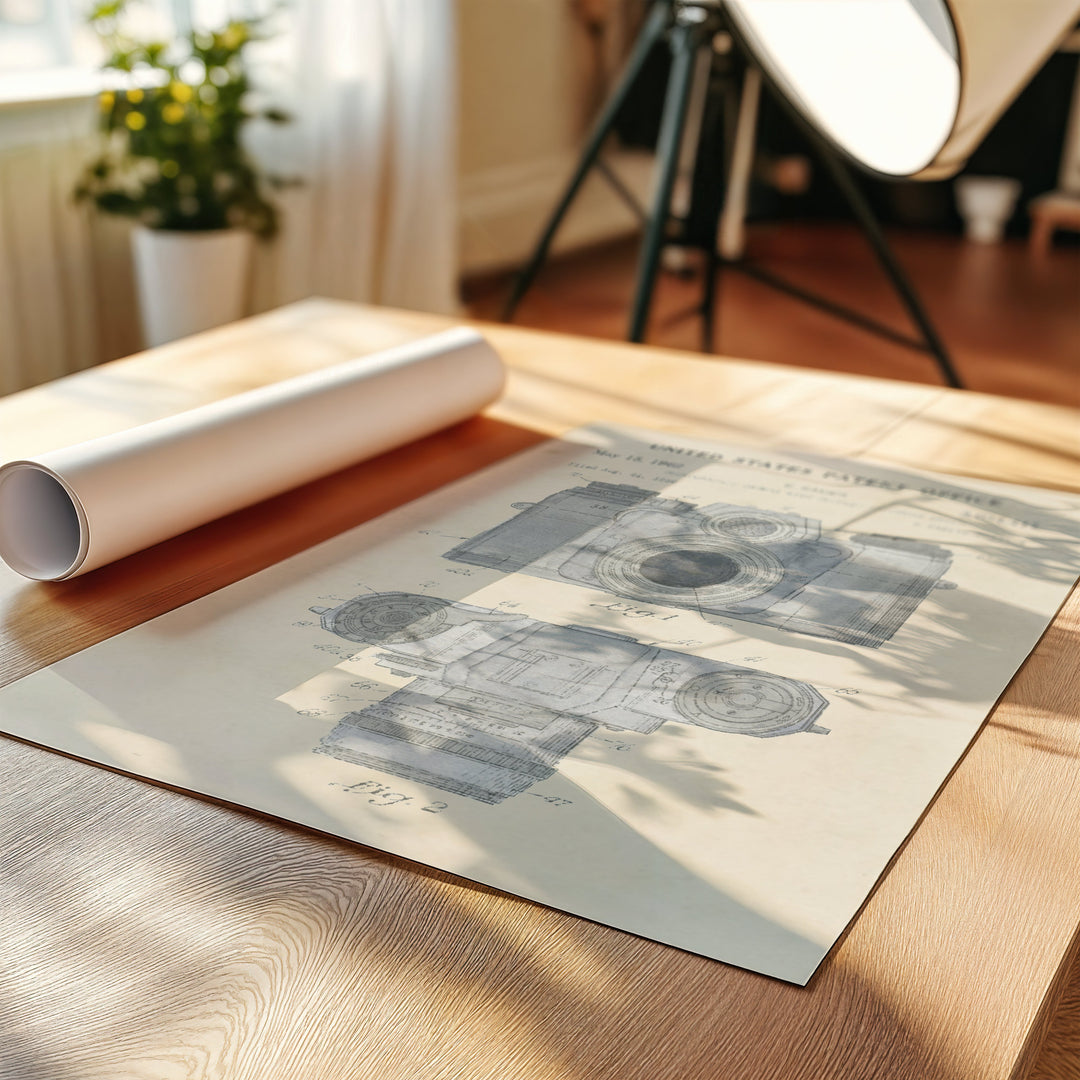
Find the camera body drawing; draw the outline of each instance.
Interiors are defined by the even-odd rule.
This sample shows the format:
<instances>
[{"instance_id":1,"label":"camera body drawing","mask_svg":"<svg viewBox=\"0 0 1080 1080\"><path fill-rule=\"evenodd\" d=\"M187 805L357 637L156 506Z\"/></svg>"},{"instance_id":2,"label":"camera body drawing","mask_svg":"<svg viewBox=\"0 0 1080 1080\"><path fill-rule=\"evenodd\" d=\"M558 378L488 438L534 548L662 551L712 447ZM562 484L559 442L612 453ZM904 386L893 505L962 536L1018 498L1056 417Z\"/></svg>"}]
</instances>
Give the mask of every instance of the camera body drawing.
<instances>
[{"instance_id":1,"label":"camera body drawing","mask_svg":"<svg viewBox=\"0 0 1080 1080\"><path fill-rule=\"evenodd\" d=\"M381 649L377 664L414 680L375 704L345 715L316 751L494 805L555 773L563 757L600 727L649 734L667 722L687 723L716 731L766 738L805 732L827 733L815 723L828 704L813 686L793 679L641 643L635 638L587 627L558 625L516 614L417 594L389 592L361 595L330 609L314 608L323 628L348 641Z\"/></svg>"},{"instance_id":2,"label":"camera body drawing","mask_svg":"<svg viewBox=\"0 0 1080 1080\"><path fill-rule=\"evenodd\" d=\"M951 552L927 542L877 535L823 530L819 522L800 515L723 503L700 506L630 485L590 482L585 486L561 490L534 504L513 504L519 514L445 552L445 557L456 562L581 585L630 600L696 611L708 621L731 618L876 649L889 640L937 585L951 564Z\"/></svg>"}]
</instances>

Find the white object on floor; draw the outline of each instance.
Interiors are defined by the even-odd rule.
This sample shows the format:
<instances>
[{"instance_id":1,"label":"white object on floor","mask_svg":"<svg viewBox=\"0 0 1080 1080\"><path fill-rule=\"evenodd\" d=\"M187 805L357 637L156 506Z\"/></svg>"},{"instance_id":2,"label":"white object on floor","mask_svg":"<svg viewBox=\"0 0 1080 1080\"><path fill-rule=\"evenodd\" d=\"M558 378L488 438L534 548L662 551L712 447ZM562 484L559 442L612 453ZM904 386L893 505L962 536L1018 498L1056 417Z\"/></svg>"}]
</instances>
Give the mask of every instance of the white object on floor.
<instances>
[{"instance_id":1,"label":"white object on floor","mask_svg":"<svg viewBox=\"0 0 1080 1080\"><path fill-rule=\"evenodd\" d=\"M1012 178L993 176L964 176L957 179L954 186L958 209L965 222L965 231L968 239L980 243L996 243L1001 241L1006 224L1012 214L1021 189L1020 181Z\"/></svg>"}]
</instances>

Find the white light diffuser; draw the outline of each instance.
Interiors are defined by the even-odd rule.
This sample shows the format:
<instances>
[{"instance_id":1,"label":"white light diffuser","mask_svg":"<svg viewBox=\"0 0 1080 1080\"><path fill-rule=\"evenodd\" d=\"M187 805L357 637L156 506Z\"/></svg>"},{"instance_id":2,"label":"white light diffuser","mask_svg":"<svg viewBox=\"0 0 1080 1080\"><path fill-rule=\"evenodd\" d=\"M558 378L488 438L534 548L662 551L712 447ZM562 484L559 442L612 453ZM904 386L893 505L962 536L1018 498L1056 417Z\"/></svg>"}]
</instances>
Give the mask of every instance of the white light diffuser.
<instances>
[{"instance_id":1,"label":"white light diffuser","mask_svg":"<svg viewBox=\"0 0 1080 1080\"><path fill-rule=\"evenodd\" d=\"M814 127L864 167L889 177L947 178L959 170L994 122L1077 20L1080 5L1070 0L785 0L728 0L727 8L739 33L762 68Z\"/></svg>"}]
</instances>

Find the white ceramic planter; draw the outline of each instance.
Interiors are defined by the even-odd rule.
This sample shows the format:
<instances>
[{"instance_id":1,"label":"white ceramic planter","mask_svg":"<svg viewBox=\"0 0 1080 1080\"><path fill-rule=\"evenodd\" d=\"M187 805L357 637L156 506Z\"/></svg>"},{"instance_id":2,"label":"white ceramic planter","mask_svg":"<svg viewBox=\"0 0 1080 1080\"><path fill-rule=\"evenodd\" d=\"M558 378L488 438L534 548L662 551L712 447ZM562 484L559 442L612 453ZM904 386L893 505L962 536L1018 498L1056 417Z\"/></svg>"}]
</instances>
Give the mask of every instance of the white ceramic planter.
<instances>
[{"instance_id":1,"label":"white ceramic planter","mask_svg":"<svg viewBox=\"0 0 1080 1080\"><path fill-rule=\"evenodd\" d=\"M159 230L136 226L131 235L136 281L144 339L147 346L155 346L241 318L245 315L253 238L248 230L235 229L198 232Z\"/></svg>"}]
</instances>

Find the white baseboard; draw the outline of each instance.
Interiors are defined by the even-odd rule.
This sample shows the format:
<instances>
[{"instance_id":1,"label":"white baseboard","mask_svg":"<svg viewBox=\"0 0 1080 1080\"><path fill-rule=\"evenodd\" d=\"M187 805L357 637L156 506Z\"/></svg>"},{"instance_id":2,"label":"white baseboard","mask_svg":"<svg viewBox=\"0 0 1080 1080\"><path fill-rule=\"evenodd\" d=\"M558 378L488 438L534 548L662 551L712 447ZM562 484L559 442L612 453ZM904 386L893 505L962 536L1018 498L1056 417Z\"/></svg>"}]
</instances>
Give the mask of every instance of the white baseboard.
<instances>
[{"instance_id":1,"label":"white baseboard","mask_svg":"<svg viewBox=\"0 0 1080 1080\"><path fill-rule=\"evenodd\" d=\"M533 249L543 224L554 207L576 163L576 154L569 154L503 166L463 176L459 182L460 262L463 275L496 271L520 264ZM552 249L556 254L632 233L639 228L638 219L602 177L593 172L582 188L556 236ZM605 161L641 203L648 205L652 184L653 156L650 152L618 150L605 155Z\"/></svg>"}]
</instances>

